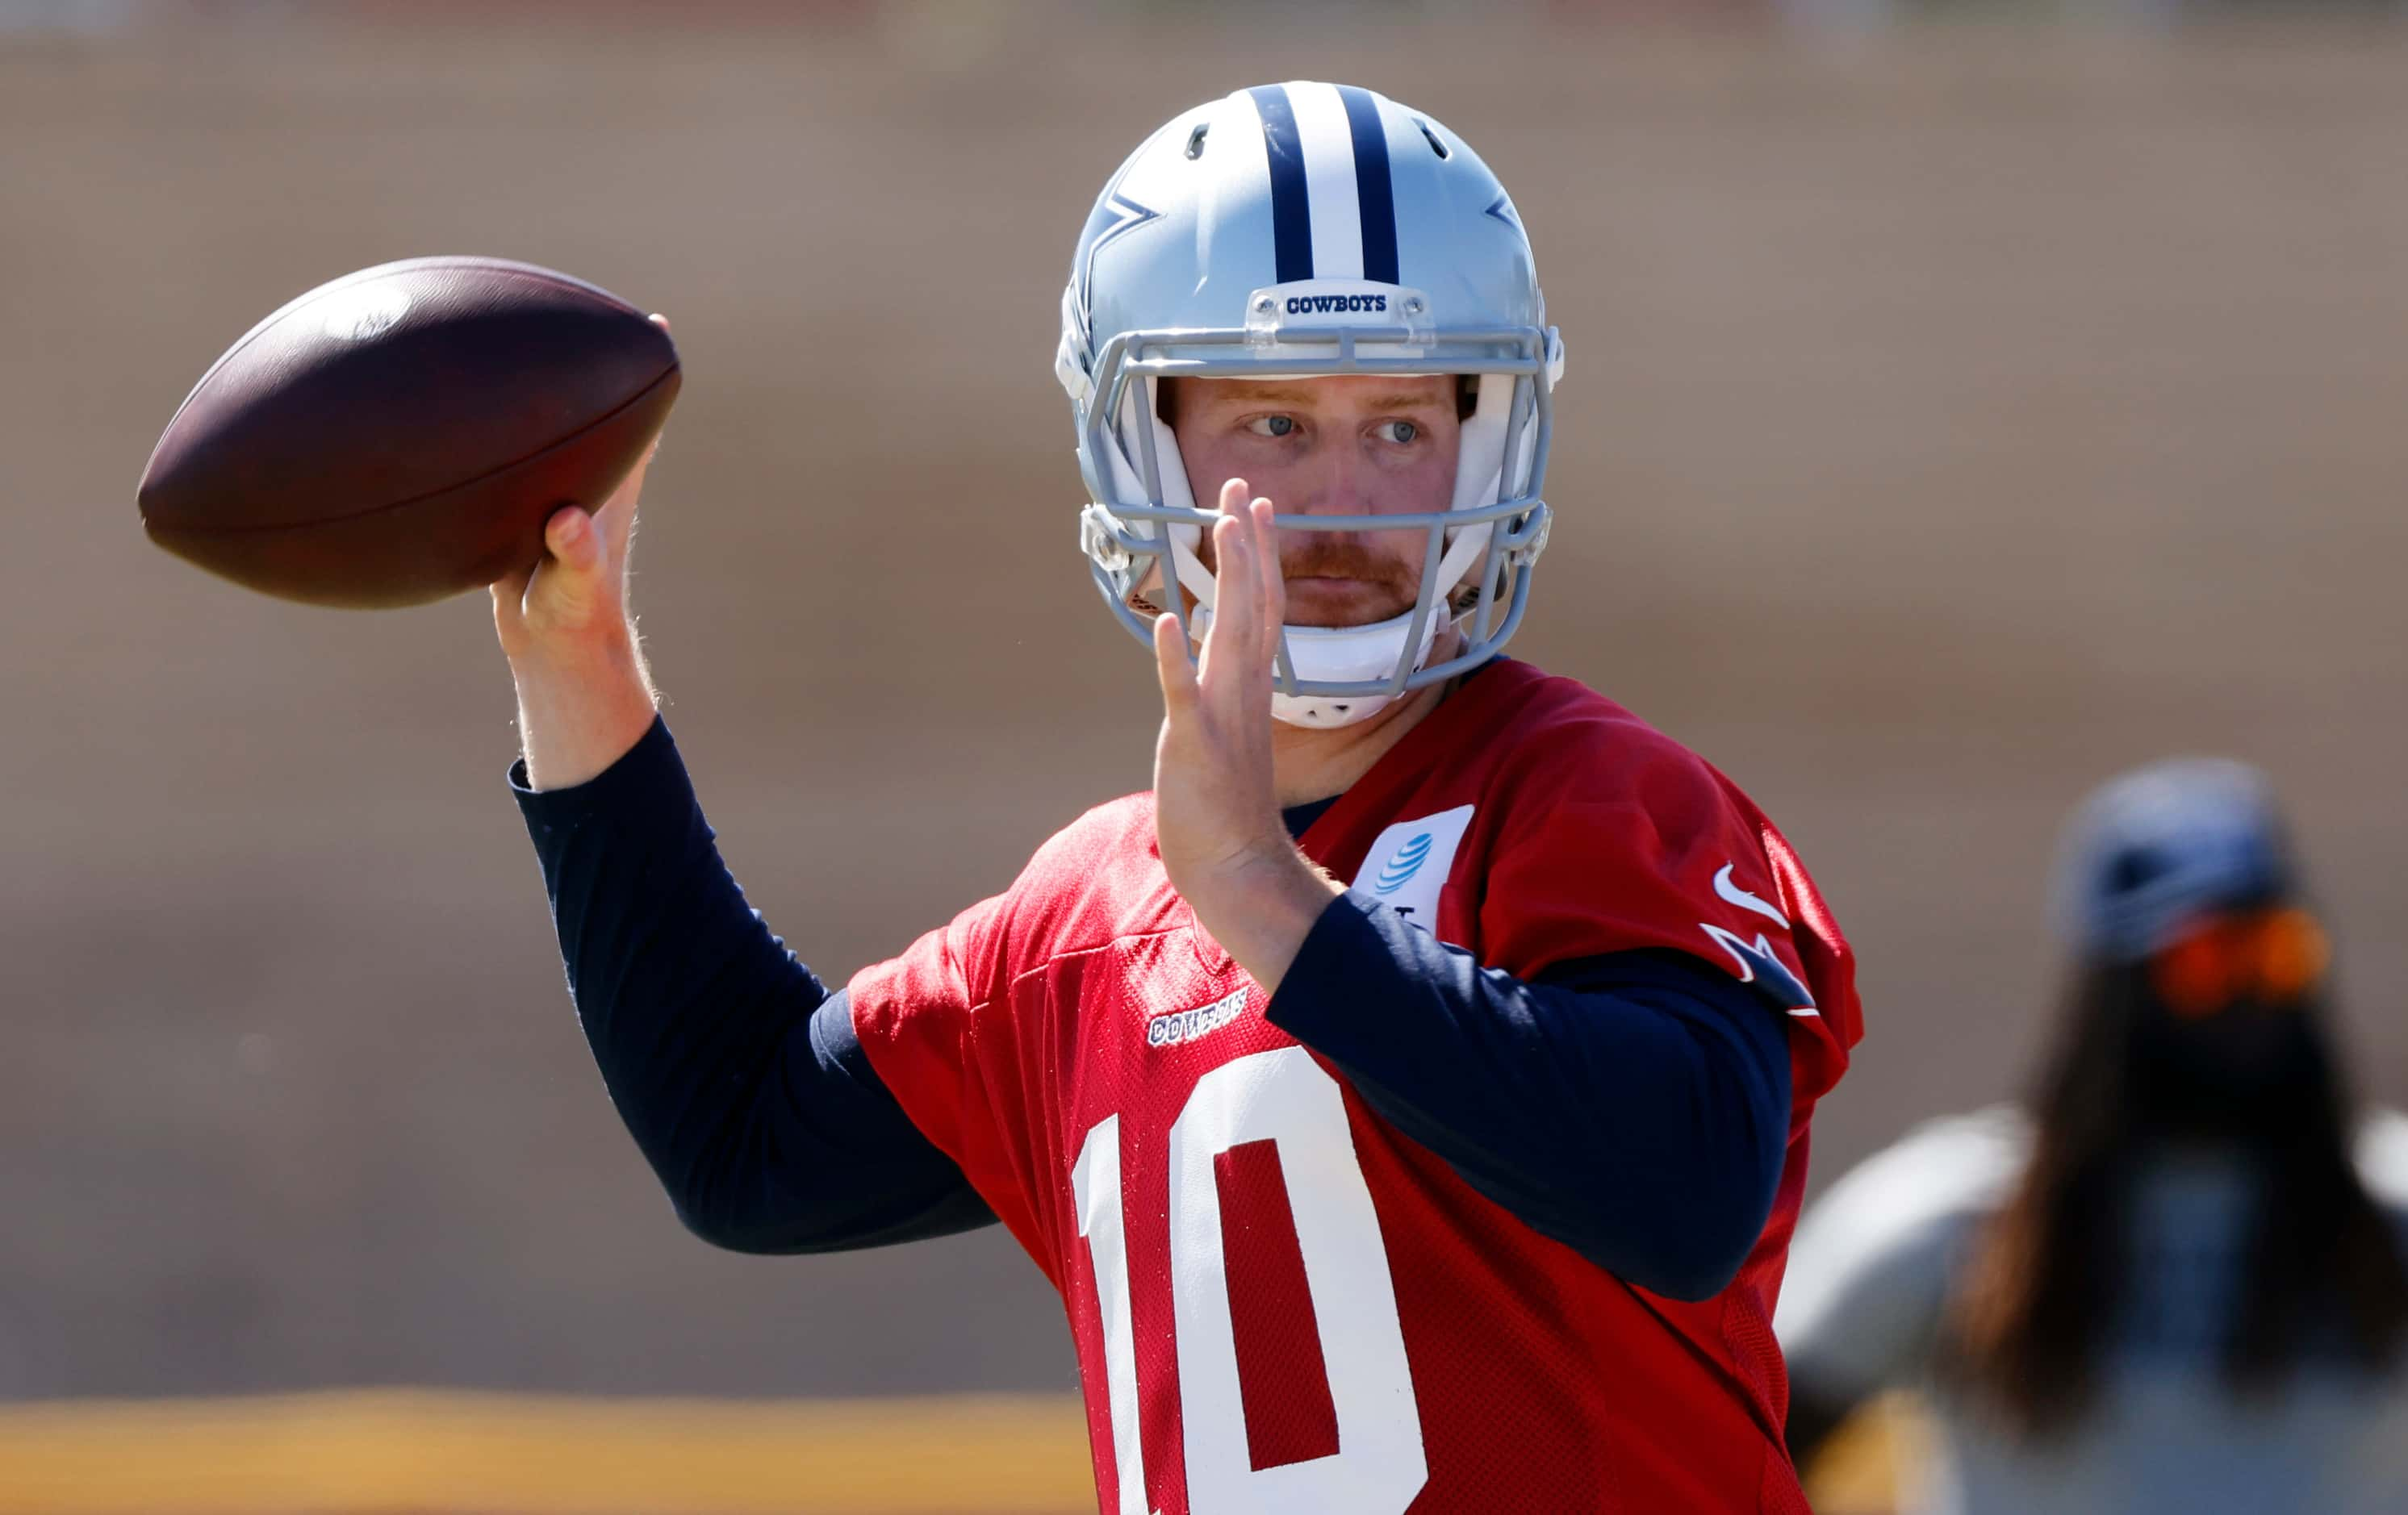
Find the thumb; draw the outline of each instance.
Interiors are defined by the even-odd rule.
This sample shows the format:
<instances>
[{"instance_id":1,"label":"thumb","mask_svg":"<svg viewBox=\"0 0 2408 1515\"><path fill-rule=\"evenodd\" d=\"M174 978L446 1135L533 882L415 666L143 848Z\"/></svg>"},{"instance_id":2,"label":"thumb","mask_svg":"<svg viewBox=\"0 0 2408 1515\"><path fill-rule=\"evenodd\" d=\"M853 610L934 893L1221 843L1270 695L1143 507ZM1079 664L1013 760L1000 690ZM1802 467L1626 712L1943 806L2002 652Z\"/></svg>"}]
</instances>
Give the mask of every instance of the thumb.
<instances>
[{"instance_id":1,"label":"thumb","mask_svg":"<svg viewBox=\"0 0 2408 1515\"><path fill-rule=\"evenodd\" d=\"M526 616L538 624L566 629L581 627L605 614L614 588L608 580L611 562L602 527L581 507L568 505L554 512L547 522L544 536L546 554L536 567L525 593Z\"/></svg>"},{"instance_id":2,"label":"thumb","mask_svg":"<svg viewBox=\"0 0 2408 1515\"><path fill-rule=\"evenodd\" d=\"M591 576L599 571L604 556L604 544L594 519L583 507L572 505L555 511L546 522L545 544L548 555L546 569L554 569L570 577Z\"/></svg>"}]
</instances>

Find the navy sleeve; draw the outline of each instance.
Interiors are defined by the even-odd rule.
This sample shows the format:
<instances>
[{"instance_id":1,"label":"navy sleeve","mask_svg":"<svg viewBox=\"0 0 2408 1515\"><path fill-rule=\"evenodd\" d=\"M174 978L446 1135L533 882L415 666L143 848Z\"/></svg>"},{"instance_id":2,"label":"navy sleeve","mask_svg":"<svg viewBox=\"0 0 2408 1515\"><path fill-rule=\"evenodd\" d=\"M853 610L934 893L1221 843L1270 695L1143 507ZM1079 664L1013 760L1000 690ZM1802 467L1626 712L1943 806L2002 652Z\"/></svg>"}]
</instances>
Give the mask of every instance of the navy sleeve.
<instances>
[{"instance_id":1,"label":"navy sleeve","mask_svg":"<svg viewBox=\"0 0 2408 1515\"><path fill-rule=\"evenodd\" d=\"M611 1099L686 1225L712 1244L751 1252L807 1252L874 1246L971 1229L994 1220L953 1163L920 1134L876 1077L853 1035L845 994L834 994L767 930L723 864L666 723L658 720L638 745L604 774L577 788L534 793L515 766L511 785L539 857L573 1000Z\"/></svg>"},{"instance_id":2,"label":"navy sleeve","mask_svg":"<svg viewBox=\"0 0 2408 1515\"><path fill-rule=\"evenodd\" d=\"M1783 1166L1791 1101L1787 1029L1781 1010L1727 974L1676 950L1631 950L1559 965L1533 983L1484 966L1369 898L1349 892L1320 916L1267 1010L1269 1021L1340 1066L1373 1110L1449 1163L1467 1182L1530 1225L1627 1280L1671 1298L1701 1300L1727 1286L1766 1223Z\"/></svg>"}]
</instances>

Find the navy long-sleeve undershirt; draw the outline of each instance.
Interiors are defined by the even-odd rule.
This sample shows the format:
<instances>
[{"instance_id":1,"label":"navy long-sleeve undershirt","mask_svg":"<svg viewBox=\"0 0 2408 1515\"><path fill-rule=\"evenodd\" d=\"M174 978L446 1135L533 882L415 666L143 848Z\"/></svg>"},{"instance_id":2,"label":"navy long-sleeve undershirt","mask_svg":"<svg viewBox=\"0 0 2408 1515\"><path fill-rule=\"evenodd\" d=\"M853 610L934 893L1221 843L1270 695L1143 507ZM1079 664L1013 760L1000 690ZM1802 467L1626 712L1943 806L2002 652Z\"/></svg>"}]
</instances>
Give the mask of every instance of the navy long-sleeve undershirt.
<instances>
[{"instance_id":1,"label":"navy long-sleeve undershirt","mask_svg":"<svg viewBox=\"0 0 2408 1515\"><path fill-rule=\"evenodd\" d=\"M1724 1287L1761 1229L1780 1176L1789 1118L1787 1032L1782 1010L1715 967L1675 951L1632 951L1557 965L1532 982L1483 967L1367 897L1349 893L1318 920L1268 1009L1270 1021L1340 1066L1373 1109L1525 1222L1634 1283L1674 1297L1703 1298ZM752 1252L804 1252L875 1246L971 1229L994 1219L952 1161L922 1136L878 1079L854 1036L844 993L832 993L761 922L723 864L666 723L657 722L633 750L589 784L537 793L514 769L512 785L540 860L570 987L588 1040L617 1108L688 1226L713 1244ZM1288 812L1298 833L1322 807Z\"/></svg>"},{"instance_id":2,"label":"navy long-sleeve undershirt","mask_svg":"<svg viewBox=\"0 0 2408 1515\"><path fill-rule=\"evenodd\" d=\"M874 1246L967 1230L994 1221L953 1163L921 1136L877 1078L853 1032L848 1007L769 932L724 865L665 722L657 721L638 746L595 780L573 788L535 793L517 766L510 780L541 863L570 989L589 1044L616 1107L684 1223L713 1244L749 1252L807 1252Z\"/></svg>"}]
</instances>

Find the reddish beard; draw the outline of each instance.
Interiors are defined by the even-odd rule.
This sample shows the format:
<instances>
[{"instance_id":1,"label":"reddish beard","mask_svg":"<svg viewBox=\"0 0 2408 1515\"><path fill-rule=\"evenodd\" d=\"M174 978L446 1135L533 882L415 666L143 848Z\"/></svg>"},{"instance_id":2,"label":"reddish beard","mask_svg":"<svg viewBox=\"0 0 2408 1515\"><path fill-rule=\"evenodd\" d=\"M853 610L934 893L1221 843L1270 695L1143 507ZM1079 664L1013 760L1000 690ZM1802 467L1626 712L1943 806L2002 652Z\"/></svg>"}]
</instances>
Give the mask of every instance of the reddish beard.
<instances>
[{"instance_id":1,"label":"reddish beard","mask_svg":"<svg viewBox=\"0 0 2408 1515\"><path fill-rule=\"evenodd\" d=\"M1282 552L1282 571L1283 579L1321 578L1355 580L1412 602L1418 594L1418 578L1398 555L1376 551L1351 533L1303 533L1306 540ZM1197 545L1197 554L1208 572L1217 572L1218 566L1211 538L1208 534Z\"/></svg>"},{"instance_id":2,"label":"reddish beard","mask_svg":"<svg viewBox=\"0 0 2408 1515\"><path fill-rule=\"evenodd\" d=\"M1411 595L1417 585L1401 560L1394 555L1375 552L1369 546L1344 533L1312 533L1307 540L1281 555L1283 577L1289 579L1314 577L1362 580Z\"/></svg>"},{"instance_id":3,"label":"reddish beard","mask_svg":"<svg viewBox=\"0 0 2408 1515\"><path fill-rule=\"evenodd\" d=\"M1282 574L1291 586L1288 623L1299 625L1369 624L1410 611L1419 596L1419 577L1396 554L1377 550L1354 532L1308 532L1297 534L1302 539L1282 551ZM1329 584L1306 593L1314 603L1300 604L1297 580L1310 579L1354 581L1344 589ZM1207 532L1197 546L1197 556L1208 572L1217 573L1218 565L1211 534ZM1341 594L1348 603L1342 606L1329 602Z\"/></svg>"},{"instance_id":4,"label":"reddish beard","mask_svg":"<svg viewBox=\"0 0 2408 1515\"><path fill-rule=\"evenodd\" d=\"M1378 550L1351 534L1314 533L1282 554L1282 573L1291 585L1290 622L1298 624L1369 623L1389 619L1412 607L1418 591L1418 580L1398 555ZM1352 580L1351 585L1300 585L1303 579Z\"/></svg>"}]
</instances>

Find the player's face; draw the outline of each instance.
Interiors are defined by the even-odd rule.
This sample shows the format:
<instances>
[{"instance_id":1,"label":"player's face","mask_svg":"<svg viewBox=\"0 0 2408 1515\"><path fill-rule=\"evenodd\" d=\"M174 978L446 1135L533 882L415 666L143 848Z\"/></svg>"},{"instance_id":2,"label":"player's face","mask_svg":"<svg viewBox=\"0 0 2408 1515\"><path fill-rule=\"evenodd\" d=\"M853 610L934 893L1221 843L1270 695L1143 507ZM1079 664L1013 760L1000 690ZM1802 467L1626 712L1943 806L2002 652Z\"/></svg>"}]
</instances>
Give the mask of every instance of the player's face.
<instances>
[{"instance_id":1,"label":"player's face","mask_svg":"<svg viewBox=\"0 0 2408 1515\"><path fill-rule=\"evenodd\" d=\"M1239 477L1283 515L1388 515L1445 510L1452 501L1461 432L1454 377L1340 376L1315 379L1262 380L1174 379L1169 416L1195 500L1215 502L1226 480ZM1426 532L1405 531L1283 531L1279 537L1290 624L1311 626L1364 625L1407 613L1416 602L1427 543ZM1207 568L1213 566L1209 534L1200 552Z\"/></svg>"}]
</instances>

